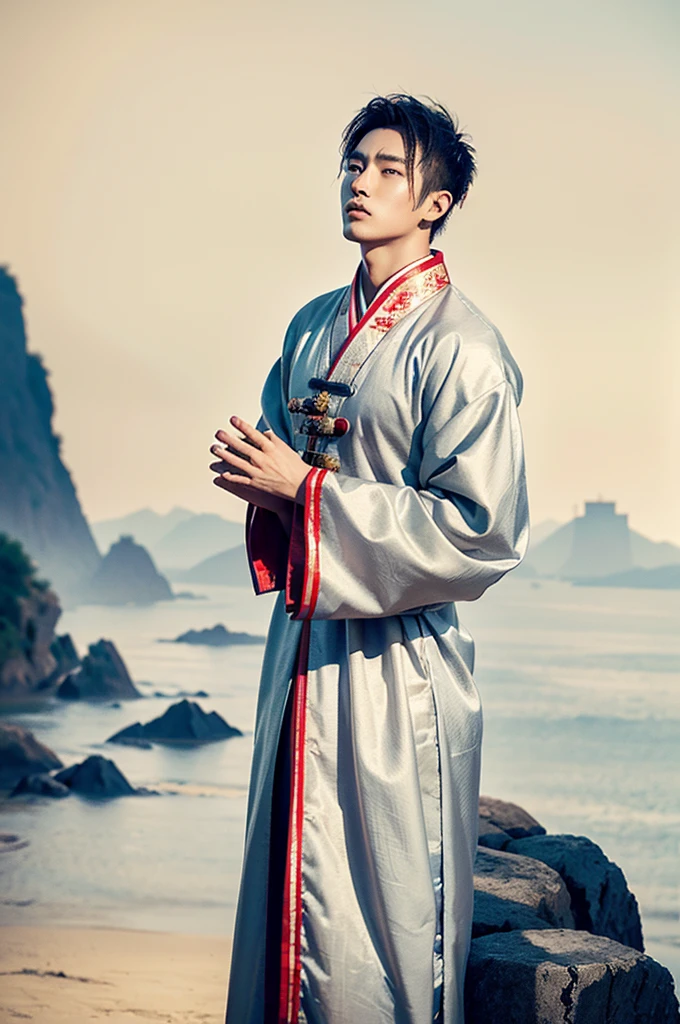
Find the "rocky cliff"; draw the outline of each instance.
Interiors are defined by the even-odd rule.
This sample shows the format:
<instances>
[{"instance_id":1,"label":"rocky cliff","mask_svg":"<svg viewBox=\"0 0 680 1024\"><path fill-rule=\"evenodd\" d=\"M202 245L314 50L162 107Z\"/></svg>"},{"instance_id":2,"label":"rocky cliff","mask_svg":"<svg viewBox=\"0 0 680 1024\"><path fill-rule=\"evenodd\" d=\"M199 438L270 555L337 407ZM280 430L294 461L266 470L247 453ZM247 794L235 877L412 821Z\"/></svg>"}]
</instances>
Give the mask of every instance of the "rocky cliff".
<instances>
[{"instance_id":1,"label":"rocky cliff","mask_svg":"<svg viewBox=\"0 0 680 1024\"><path fill-rule=\"evenodd\" d=\"M48 578L62 598L76 594L82 580L90 578L99 564L100 554L81 509L71 477L60 457L60 439L52 430L54 404L47 380L48 374L39 355L27 352L25 325L22 311L23 301L14 278L5 267L0 267L0 530L21 541L31 557L39 566L40 575Z\"/></svg>"},{"instance_id":2,"label":"rocky cliff","mask_svg":"<svg viewBox=\"0 0 680 1024\"><path fill-rule=\"evenodd\" d=\"M0 532L0 699L14 695L27 695L55 683L79 661L69 637L55 637L54 629L62 610L57 597L44 582L36 578L34 567L19 543Z\"/></svg>"}]
</instances>

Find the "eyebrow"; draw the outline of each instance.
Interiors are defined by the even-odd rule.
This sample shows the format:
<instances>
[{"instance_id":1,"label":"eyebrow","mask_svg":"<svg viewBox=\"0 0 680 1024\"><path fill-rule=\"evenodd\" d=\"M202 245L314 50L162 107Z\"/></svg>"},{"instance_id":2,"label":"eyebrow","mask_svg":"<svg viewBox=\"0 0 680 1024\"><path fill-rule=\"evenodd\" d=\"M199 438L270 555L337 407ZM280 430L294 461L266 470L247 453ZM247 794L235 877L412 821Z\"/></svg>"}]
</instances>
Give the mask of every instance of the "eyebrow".
<instances>
[{"instance_id":1,"label":"eyebrow","mask_svg":"<svg viewBox=\"0 0 680 1024\"><path fill-rule=\"evenodd\" d=\"M405 165L406 161L404 157L383 153L381 152L375 155L375 161L386 162L390 162L399 163ZM365 162L366 162L367 158L365 154L359 150L357 148L351 152L347 158L348 161L353 159L358 158Z\"/></svg>"}]
</instances>

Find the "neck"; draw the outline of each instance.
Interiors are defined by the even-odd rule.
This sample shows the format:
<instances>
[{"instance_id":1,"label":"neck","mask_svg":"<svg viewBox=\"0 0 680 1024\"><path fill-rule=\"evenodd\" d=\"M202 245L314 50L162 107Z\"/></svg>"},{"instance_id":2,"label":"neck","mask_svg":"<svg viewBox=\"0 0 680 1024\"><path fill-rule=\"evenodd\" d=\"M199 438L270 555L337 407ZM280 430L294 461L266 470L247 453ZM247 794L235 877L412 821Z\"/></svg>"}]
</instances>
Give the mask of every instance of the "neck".
<instances>
[{"instance_id":1,"label":"neck","mask_svg":"<svg viewBox=\"0 0 680 1024\"><path fill-rule=\"evenodd\" d=\"M362 261L362 283L366 300L369 305L382 284L401 269L416 260L429 255L430 251L429 232L419 231L418 235L384 242L361 245Z\"/></svg>"}]
</instances>

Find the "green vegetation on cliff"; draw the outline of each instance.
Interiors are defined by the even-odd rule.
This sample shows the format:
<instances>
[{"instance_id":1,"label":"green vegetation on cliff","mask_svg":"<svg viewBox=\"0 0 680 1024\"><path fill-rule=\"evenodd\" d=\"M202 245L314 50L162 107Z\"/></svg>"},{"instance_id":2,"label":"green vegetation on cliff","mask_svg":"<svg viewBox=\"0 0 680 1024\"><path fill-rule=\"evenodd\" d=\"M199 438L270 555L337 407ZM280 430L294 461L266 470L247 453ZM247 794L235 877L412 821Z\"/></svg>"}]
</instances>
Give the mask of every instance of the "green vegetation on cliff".
<instances>
[{"instance_id":1,"label":"green vegetation on cliff","mask_svg":"<svg viewBox=\"0 0 680 1024\"><path fill-rule=\"evenodd\" d=\"M0 666L9 658L24 651L24 639L22 633L22 614L20 600L48 589L49 584L43 580L36 579L34 566L19 541L14 540L4 533L0 533ZM31 640L29 622L28 640Z\"/></svg>"}]
</instances>

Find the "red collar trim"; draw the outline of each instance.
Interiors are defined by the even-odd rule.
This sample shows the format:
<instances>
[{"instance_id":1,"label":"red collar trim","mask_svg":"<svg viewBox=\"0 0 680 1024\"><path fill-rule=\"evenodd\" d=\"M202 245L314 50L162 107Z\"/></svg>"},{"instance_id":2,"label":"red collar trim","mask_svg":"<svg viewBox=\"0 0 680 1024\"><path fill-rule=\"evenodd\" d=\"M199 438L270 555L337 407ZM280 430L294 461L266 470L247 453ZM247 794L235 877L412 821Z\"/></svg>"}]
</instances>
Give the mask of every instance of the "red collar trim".
<instances>
[{"instance_id":1,"label":"red collar trim","mask_svg":"<svg viewBox=\"0 0 680 1024\"><path fill-rule=\"evenodd\" d=\"M380 333L385 333L405 315L426 299L450 283L442 251L437 251L430 257L407 268L394 279L385 290L378 293L360 320L356 321L357 297L357 289L359 284L360 264L353 278L350 295L349 316L349 334L337 354L327 375L330 378L347 348L360 331L368 326ZM435 279L421 294L419 288L405 288L406 283L427 274L435 269L440 268L440 272L435 272ZM384 315L378 316L381 311Z\"/></svg>"}]
</instances>

